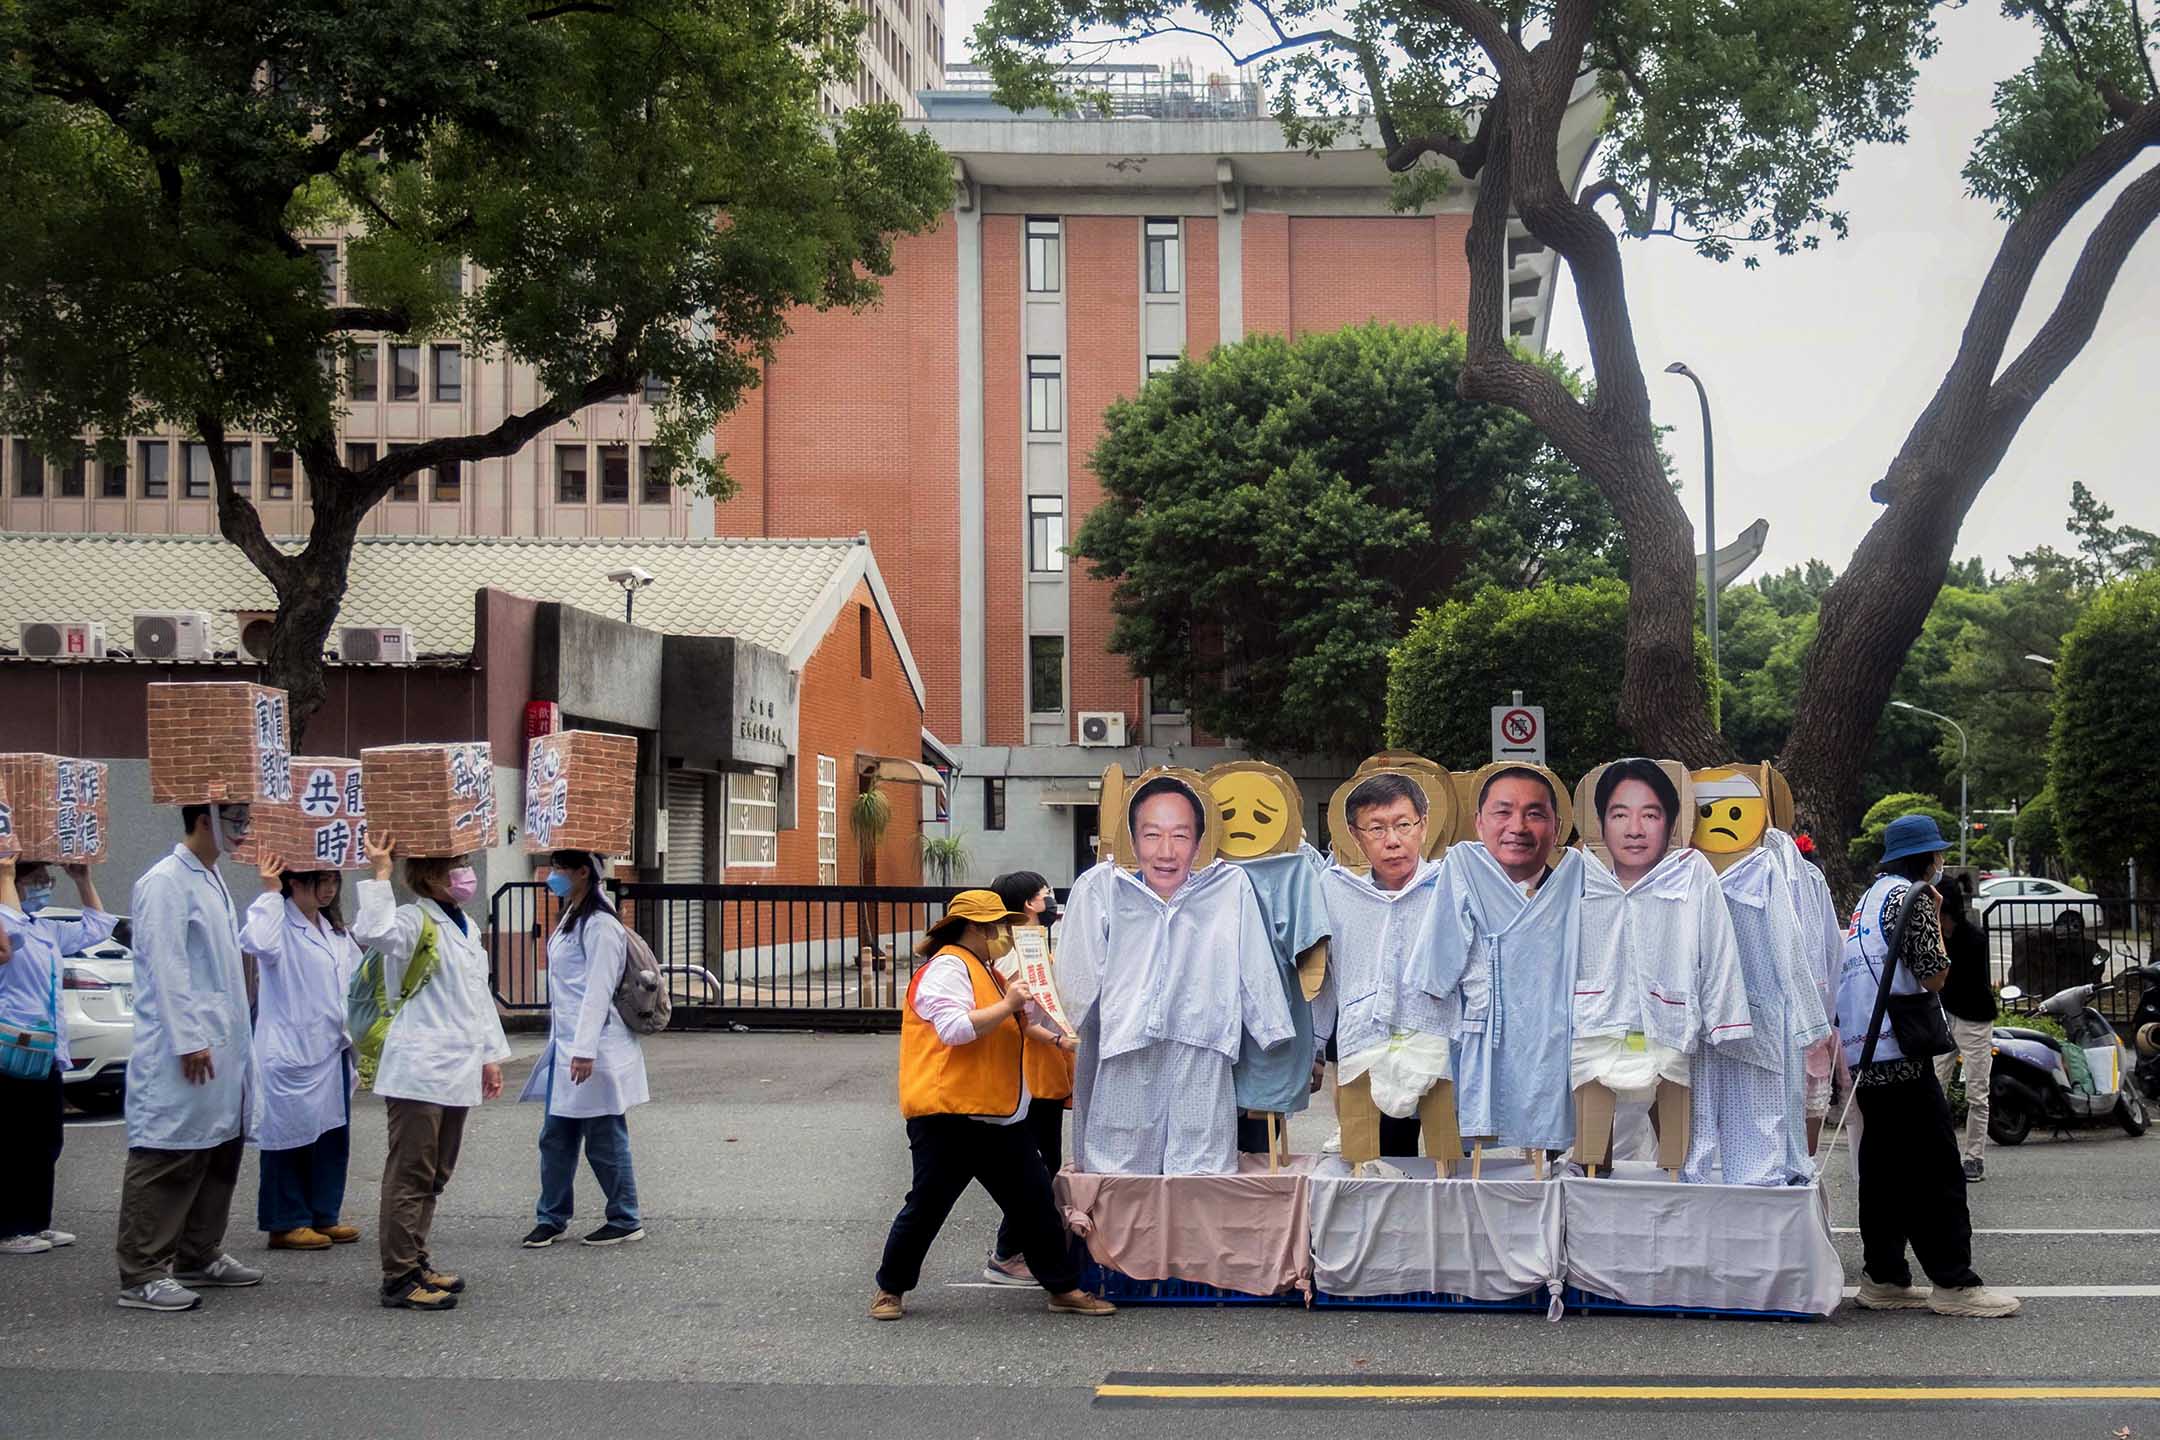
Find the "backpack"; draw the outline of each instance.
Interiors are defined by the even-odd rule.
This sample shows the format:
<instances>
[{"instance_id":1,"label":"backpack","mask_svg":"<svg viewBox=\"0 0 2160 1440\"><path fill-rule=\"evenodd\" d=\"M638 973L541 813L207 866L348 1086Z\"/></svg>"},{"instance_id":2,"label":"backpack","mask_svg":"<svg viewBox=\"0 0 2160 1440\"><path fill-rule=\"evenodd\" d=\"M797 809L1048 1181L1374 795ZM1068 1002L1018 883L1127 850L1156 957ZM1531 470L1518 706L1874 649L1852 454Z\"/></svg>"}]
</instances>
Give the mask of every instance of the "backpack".
<instances>
[{"instance_id":1,"label":"backpack","mask_svg":"<svg viewBox=\"0 0 2160 1440\"><path fill-rule=\"evenodd\" d=\"M644 937L629 926L624 926L625 948L625 967L612 1001L617 1017L637 1036L658 1034L668 1028L672 1012L672 998L666 983L664 970Z\"/></svg>"},{"instance_id":2,"label":"backpack","mask_svg":"<svg viewBox=\"0 0 2160 1440\"><path fill-rule=\"evenodd\" d=\"M346 1020L348 1033L353 1037L358 1089L371 1091L389 1027L402 1006L430 980L440 964L439 935L433 918L423 916L419 942L401 978L399 997L393 1004L387 995L383 954L378 950L367 951L353 976L346 995Z\"/></svg>"}]
</instances>

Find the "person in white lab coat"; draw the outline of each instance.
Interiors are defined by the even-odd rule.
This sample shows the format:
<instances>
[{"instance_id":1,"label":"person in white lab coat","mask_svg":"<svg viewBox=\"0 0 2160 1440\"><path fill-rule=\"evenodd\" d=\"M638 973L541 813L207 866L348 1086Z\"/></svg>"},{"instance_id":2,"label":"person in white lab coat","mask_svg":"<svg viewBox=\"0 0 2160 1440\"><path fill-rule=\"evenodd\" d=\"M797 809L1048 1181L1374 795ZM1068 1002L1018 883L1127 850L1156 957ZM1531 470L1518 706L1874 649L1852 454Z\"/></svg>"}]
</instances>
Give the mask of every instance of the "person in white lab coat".
<instances>
[{"instance_id":1,"label":"person in white lab coat","mask_svg":"<svg viewBox=\"0 0 2160 1440\"><path fill-rule=\"evenodd\" d=\"M611 1003L627 962L626 938L619 917L601 893L602 863L589 852L566 850L553 853L545 884L565 908L547 946L551 1037L518 1099L546 1104L539 1137L540 1187L534 1227L522 1242L525 1248L546 1248L563 1235L574 1212L575 1175L580 1144L606 1198L605 1223L581 1239L585 1246L610 1246L644 1239L626 1120L628 1110L650 1098L640 1038L625 1026Z\"/></svg>"},{"instance_id":2,"label":"person in white lab coat","mask_svg":"<svg viewBox=\"0 0 2160 1440\"><path fill-rule=\"evenodd\" d=\"M360 907L352 928L357 943L382 954L385 991L394 998L402 994L408 965L427 964L425 978L403 1000L386 1032L373 1089L386 1100L389 1132L378 1230L382 1269L381 1302L385 1307L430 1310L453 1309L466 1281L433 1266L428 1245L438 1203L456 1165L468 1109L502 1093L502 1064L511 1054L489 986L487 954L462 908L479 891L476 873L466 858L410 857L405 862L405 882L417 899L398 907L391 886L394 836L370 836L365 847L373 877L359 884Z\"/></svg>"},{"instance_id":3,"label":"person in white lab coat","mask_svg":"<svg viewBox=\"0 0 2160 1440\"><path fill-rule=\"evenodd\" d=\"M258 1141L260 1152L258 1228L268 1233L270 1249L319 1250L360 1239L361 1230L340 1220L349 1159L349 1122L354 1073L346 1024L346 990L362 956L345 928L340 911L341 877L337 871L293 871L275 854L260 857L263 891L248 909L242 936L243 948L258 961L258 996L255 1041L264 1092L264 1117Z\"/></svg>"},{"instance_id":4,"label":"person in white lab coat","mask_svg":"<svg viewBox=\"0 0 2160 1440\"><path fill-rule=\"evenodd\" d=\"M105 912L87 865L66 865L80 900L81 918L62 922L39 916L52 895L51 866L39 861L0 861L0 1020L21 1028L54 1031L56 1048L47 1074L34 1078L0 1075L0 1254L37 1254L75 1242L75 1235L51 1227L55 1172L63 1141L63 1076L70 1064L66 1018L59 999L65 956L76 954L110 936L116 918Z\"/></svg>"},{"instance_id":5,"label":"person in white lab coat","mask_svg":"<svg viewBox=\"0 0 2160 1440\"><path fill-rule=\"evenodd\" d=\"M141 876L132 893L135 1000L133 1046L125 1077L128 1144L116 1241L122 1308L167 1312L195 1309L204 1288L258 1285L264 1274L223 1252L223 1241L245 1142L252 1137L260 1098L235 904L215 865L220 856L244 841L252 817L246 805L189 805L181 809L186 840Z\"/></svg>"}]
</instances>

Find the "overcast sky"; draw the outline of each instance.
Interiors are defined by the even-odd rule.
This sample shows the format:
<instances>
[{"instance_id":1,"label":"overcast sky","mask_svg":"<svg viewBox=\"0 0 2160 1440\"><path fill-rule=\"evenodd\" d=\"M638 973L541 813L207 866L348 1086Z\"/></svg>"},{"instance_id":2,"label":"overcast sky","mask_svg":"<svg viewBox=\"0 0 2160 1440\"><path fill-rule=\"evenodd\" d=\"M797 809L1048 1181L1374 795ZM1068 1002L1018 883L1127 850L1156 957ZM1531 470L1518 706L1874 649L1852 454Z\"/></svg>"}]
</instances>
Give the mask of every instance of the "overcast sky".
<instances>
[{"instance_id":1,"label":"overcast sky","mask_svg":"<svg viewBox=\"0 0 2160 1440\"><path fill-rule=\"evenodd\" d=\"M1684 378L1655 373L1683 358L1710 388L1719 468L1718 525L1724 539L1760 516L1770 520L1769 548L1756 572L1821 557L1841 569L1878 510L1866 497L1940 380L2004 228L1987 204L1964 195L1960 171L1973 139L1989 122L1993 84L2017 71L2038 47L2034 30L1982 6L1940 10L1942 52L1923 68L1905 144L1862 151L1834 203L1850 214L1852 237L1801 257L1765 256L1760 270L1704 261L1670 240L1627 245L1631 309L1659 423L1674 427L1669 439L1691 520L1701 526L1701 431L1693 389ZM1957 551L2001 568L2008 555L2046 541L2061 547L2071 481L2081 479L2126 521L2160 531L2160 464L2152 459L2160 430L2160 233L2149 233L2124 267L2094 340L2037 408L1967 518ZM2037 328L2058 295L2084 237L2116 190L2094 201L2039 274L2010 353ZM1582 364L1588 356L1570 282L1561 283L1552 328L1552 346ZM983 0L949 0L950 61L960 61ZM1191 53L1201 71L1219 65L1187 39L1145 59Z\"/></svg>"}]
</instances>

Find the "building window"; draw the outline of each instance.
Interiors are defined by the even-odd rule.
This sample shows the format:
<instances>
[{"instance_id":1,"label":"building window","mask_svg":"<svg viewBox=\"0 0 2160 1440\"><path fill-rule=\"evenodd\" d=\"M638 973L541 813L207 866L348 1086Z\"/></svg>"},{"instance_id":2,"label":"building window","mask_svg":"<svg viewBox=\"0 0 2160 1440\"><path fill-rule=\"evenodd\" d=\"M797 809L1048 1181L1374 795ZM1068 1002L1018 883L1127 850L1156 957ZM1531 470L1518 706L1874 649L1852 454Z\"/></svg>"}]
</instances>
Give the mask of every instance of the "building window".
<instances>
[{"instance_id":1,"label":"building window","mask_svg":"<svg viewBox=\"0 0 2160 1440\"><path fill-rule=\"evenodd\" d=\"M1064 710L1064 670L1065 642L1063 636L1032 636L1029 642L1029 669L1030 711L1035 714L1058 714Z\"/></svg>"},{"instance_id":2,"label":"building window","mask_svg":"<svg viewBox=\"0 0 2160 1440\"><path fill-rule=\"evenodd\" d=\"M266 476L266 497L275 500L290 500L294 493L295 458L293 451L282 449L272 449L269 455Z\"/></svg>"},{"instance_id":3,"label":"building window","mask_svg":"<svg viewBox=\"0 0 2160 1440\"><path fill-rule=\"evenodd\" d=\"M773 867L777 862L778 777L775 772L758 770L749 772L731 771L726 774L726 861L729 866Z\"/></svg>"},{"instance_id":4,"label":"building window","mask_svg":"<svg viewBox=\"0 0 2160 1440\"><path fill-rule=\"evenodd\" d=\"M580 445L557 445L555 454L558 503L585 504L588 496L588 463L586 447Z\"/></svg>"},{"instance_id":5,"label":"building window","mask_svg":"<svg viewBox=\"0 0 2160 1440\"><path fill-rule=\"evenodd\" d=\"M1064 547L1066 541L1065 504L1062 496L1030 495L1028 499L1029 519L1029 569L1035 573L1061 573L1066 569Z\"/></svg>"},{"instance_id":6,"label":"building window","mask_svg":"<svg viewBox=\"0 0 2160 1440\"><path fill-rule=\"evenodd\" d=\"M462 398L462 347L455 345L437 345L432 347L432 376L433 400L438 403L460 403Z\"/></svg>"},{"instance_id":7,"label":"building window","mask_svg":"<svg viewBox=\"0 0 2160 1440\"><path fill-rule=\"evenodd\" d=\"M392 387L391 400L396 401L414 401L419 398L421 387L421 347L414 345L395 345L391 347Z\"/></svg>"},{"instance_id":8,"label":"building window","mask_svg":"<svg viewBox=\"0 0 2160 1440\"><path fill-rule=\"evenodd\" d=\"M665 505L672 502L674 488L672 471L663 467L652 445L639 446L638 461L642 499L644 503Z\"/></svg>"},{"instance_id":9,"label":"building window","mask_svg":"<svg viewBox=\"0 0 2160 1440\"><path fill-rule=\"evenodd\" d=\"M1519 265L1527 257L1543 253L1546 248L1542 242L1533 237L1525 235L1510 238L1507 245L1507 255L1508 265L1511 270Z\"/></svg>"},{"instance_id":10,"label":"building window","mask_svg":"<svg viewBox=\"0 0 2160 1440\"><path fill-rule=\"evenodd\" d=\"M624 445L602 445L599 449L601 480L599 500L604 504L628 504L630 499L630 467L629 448Z\"/></svg>"},{"instance_id":11,"label":"building window","mask_svg":"<svg viewBox=\"0 0 2160 1440\"><path fill-rule=\"evenodd\" d=\"M416 504L419 500L419 480L416 472L410 472L394 481L389 497L393 501ZM393 457L414 448L414 444L393 442L387 446L387 455Z\"/></svg>"},{"instance_id":12,"label":"building window","mask_svg":"<svg viewBox=\"0 0 2160 1440\"><path fill-rule=\"evenodd\" d=\"M209 445L198 442L188 442L183 447L186 468L184 498L200 500L211 499L215 492L214 477L211 465ZM244 443L234 443L227 446L231 479L236 493L242 497L252 494L252 446Z\"/></svg>"},{"instance_id":13,"label":"building window","mask_svg":"<svg viewBox=\"0 0 2160 1440\"><path fill-rule=\"evenodd\" d=\"M1166 677L1156 676L1149 679L1150 710L1153 715L1163 717L1182 717L1188 712L1188 706L1180 688L1175 681Z\"/></svg>"},{"instance_id":14,"label":"building window","mask_svg":"<svg viewBox=\"0 0 2160 1440\"><path fill-rule=\"evenodd\" d=\"M12 443L12 465L16 483L15 492L18 497L27 498L43 497L44 491L44 468L41 460L33 451L28 440L17 438Z\"/></svg>"},{"instance_id":15,"label":"building window","mask_svg":"<svg viewBox=\"0 0 2160 1440\"><path fill-rule=\"evenodd\" d=\"M816 768L817 802L818 884L833 885L838 883L839 866L837 805L838 777L837 759L819 754Z\"/></svg>"},{"instance_id":16,"label":"building window","mask_svg":"<svg viewBox=\"0 0 2160 1440\"><path fill-rule=\"evenodd\" d=\"M128 464L123 450L121 458L100 462L100 497L107 499L126 499L129 493L129 479Z\"/></svg>"},{"instance_id":17,"label":"building window","mask_svg":"<svg viewBox=\"0 0 2160 1440\"><path fill-rule=\"evenodd\" d=\"M57 478L57 494L59 498L81 499L87 497L88 479L88 457L78 449L74 454L56 464Z\"/></svg>"},{"instance_id":18,"label":"building window","mask_svg":"<svg viewBox=\"0 0 2160 1440\"><path fill-rule=\"evenodd\" d=\"M1518 337L1528 337L1532 335L1535 329L1535 317L1524 317L1513 322L1510 327L1510 335Z\"/></svg>"},{"instance_id":19,"label":"building window","mask_svg":"<svg viewBox=\"0 0 2160 1440\"><path fill-rule=\"evenodd\" d=\"M455 295L462 295L464 291L464 268L462 258L451 258L443 261L438 271L439 282L444 290Z\"/></svg>"},{"instance_id":20,"label":"building window","mask_svg":"<svg viewBox=\"0 0 2160 1440\"><path fill-rule=\"evenodd\" d=\"M1063 429L1062 360L1055 356L1029 356L1027 362L1027 429L1033 433L1055 432Z\"/></svg>"},{"instance_id":21,"label":"building window","mask_svg":"<svg viewBox=\"0 0 2160 1440\"><path fill-rule=\"evenodd\" d=\"M1025 231L1027 291L1034 293L1053 293L1062 289L1062 222L1056 218L1030 217L1025 221Z\"/></svg>"},{"instance_id":22,"label":"building window","mask_svg":"<svg viewBox=\"0 0 2160 1440\"><path fill-rule=\"evenodd\" d=\"M1002 777L985 777L984 782L984 830L989 831L1003 831L1006 827L1006 780Z\"/></svg>"},{"instance_id":23,"label":"building window","mask_svg":"<svg viewBox=\"0 0 2160 1440\"><path fill-rule=\"evenodd\" d=\"M873 678L873 626L870 608L866 605L858 605L858 633L860 674L863 679Z\"/></svg>"},{"instance_id":24,"label":"building window","mask_svg":"<svg viewBox=\"0 0 2160 1440\"><path fill-rule=\"evenodd\" d=\"M356 473L367 469L376 463L378 456L377 446L372 443L353 442L347 444L345 452L345 462L348 469Z\"/></svg>"},{"instance_id":25,"label":"building window","mask_svg":"<svg viewBox=\"0 0 2160 1440\"><path fill-rule=\"evenodd\" d=\"M349 398L356 402L374 402L379 396L380 347L374 344L364 344L352 350L349 361Z\"/></svg>"},{"instance_id":26,"label":"building window","mask_svg":"<svg viewBox=\"0 0 2160 1440\"><path fill-rule=\"evenodd\" d=\"M644 378L642 389L642 398L646 404L659 404L665 401L670 392L669 382L663 378L649 375Z\"/></svg>"},{"instance_id":27,"label":"building window","mask_svg":"<svg viewBox=\"0 0 2160 1440\"><path fill-rule=\"evenodd\" d=\"M1177 294L1182 288L1182 270L1180 254L1180 225L1175 218L1149 218L1145 223L1146 292L1153 294Z\"/></svg>"},{"instance_id":28,"label":"building window","mask_svg":"<svg viewBox=\"0 0 2160 1440\"><path fill-rule=\"evenodd\" d=\"M1145 375L1150 378L1174 370L1180 362L1180 356L1173 354L1151 354L1146 357L1145 366Z\"/></svg>"},{"instance_id":29,"label":"building window","mask_svg":"<svg viewBox=\"0 0 2160 1440\"><path fill-rule=\"evenodd\" d=\"M146 499L164 499L169 497L170 471L170 453L167 443L161 440L141 442L138 449L142 483L142 497Z\"/></svg>"},{"instance_id":30,"label":"building window","mask_svg":"<svg viewBox=\"0 0 2160 1440\"><path fill-rule=\"evenodd\" d=\"M317 244L307 246L308 253L318 267L321 298L326 305L336 305L338 297L338 250L335 244Z\"/></svg>"},{"instance_id":31,"label":"building window","mask_svg":"<svg viewBox=\"0 0 2160 1440\"><path fill-rule=\"evenodd\" d=\"M460 500L462 493L462 462L446 461L437 464L434 468L431 494L434 501L454 503Z\"/></svg>"}]
</instances>

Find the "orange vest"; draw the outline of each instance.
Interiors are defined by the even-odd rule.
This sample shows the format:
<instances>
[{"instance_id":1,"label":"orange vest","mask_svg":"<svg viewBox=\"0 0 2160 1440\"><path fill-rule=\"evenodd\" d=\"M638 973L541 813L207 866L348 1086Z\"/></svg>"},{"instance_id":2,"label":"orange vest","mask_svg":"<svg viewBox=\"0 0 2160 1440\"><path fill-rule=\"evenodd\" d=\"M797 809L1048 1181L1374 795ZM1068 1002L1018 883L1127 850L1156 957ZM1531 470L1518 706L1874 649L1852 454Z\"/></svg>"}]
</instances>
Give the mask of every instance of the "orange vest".
<instances>
[{"instance_id":1,"label":"orange vest","mask_svg":"<svg viewBox=\"0 0 2160 1440\"><path fill-rule=\"evenodd\" d=\"M916 1012L915 999L926 965L911 983L902 1013L899 1076L900 1107L905 1118L939 1115L1003 1117L1014 1113L1021 1094L1024 1035L1017 1017L1009 1017L973 1042L953 1047L942 1042L933 1026ZM953 955L965 963L973 988L973 1009L997 1003L1003 993L985 965L965 948L949 945L939 950L936 958Z\"/></svg>"}]
</instances>

